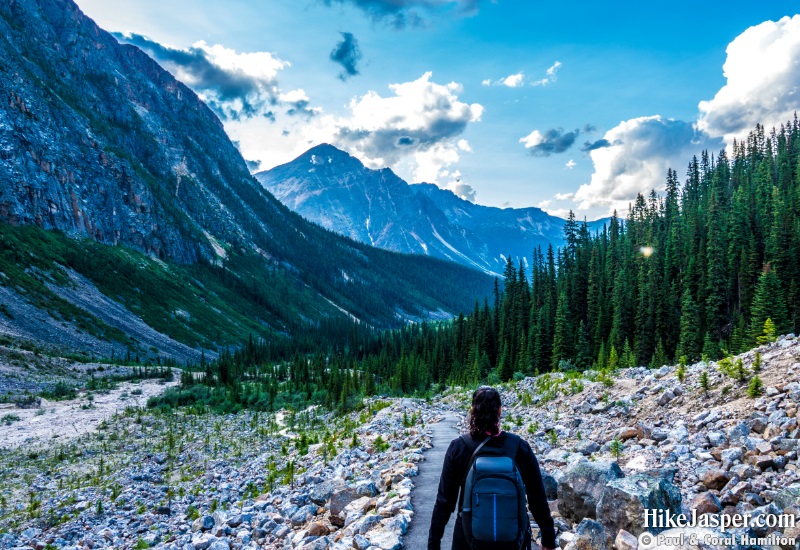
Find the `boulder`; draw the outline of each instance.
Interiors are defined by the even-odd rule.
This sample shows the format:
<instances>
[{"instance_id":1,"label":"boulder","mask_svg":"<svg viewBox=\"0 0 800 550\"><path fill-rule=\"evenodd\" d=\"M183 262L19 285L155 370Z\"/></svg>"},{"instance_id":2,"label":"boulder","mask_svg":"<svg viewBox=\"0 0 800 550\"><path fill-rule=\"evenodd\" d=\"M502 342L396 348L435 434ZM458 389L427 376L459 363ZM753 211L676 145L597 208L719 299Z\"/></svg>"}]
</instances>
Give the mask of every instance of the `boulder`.
<instances>
[{"instance_id":1,"label":"boulder","mask_svg":"<svg viewBox=\"0 0 800 550\"><path fill-rule=\"evenodd\" d=\"M307 527L307 532L309 536L322 537L326 536L330 533L330 529L325 524L318 522L313 522Z\"/></svg>"},{"instance_id":2,"label":"boulder","mask_svg":"<svg viewBox=\"0 0 800 550\"><path fill-rule=\"evenodd\" d=\"M342 482L339 480L331 480L329 481L315 484L309 495L310 501L319 506L324 506L336 490L342 486Z\"/></svg>"},{"instance_id":3,"label":"boulder","mask_svg":"<svg viewBox=\"0 0 800 550\"><path fill-rule=\"evenodd\" d=\"M349 488L332 493L330 500L330 520L332 524L340 527L344 527L345 517L342 513L347 506L353 501L359 497L355 490Z\"/></svg>"},{"instance_id":4,"label":"boulder","mask_svg":"<svg viewBox=\"0 0 800 550\"><path fill-rule=\"evenodd\" d=\"M575 536L567 545L564 550L605 550L609 547L606 542L606 534L602 525L590 519L583 519L577 527L575 531Z\"/></svg>"},{"instance_id":5,"label":"boulder","mask_svg":"<svg viewBox=\"0 0 800 550\"><path fill-rule=\"evenodd\" d=\"M722 508L721 503L717 496L710 492L705 492L697 495L693 500L689 509L696 510L698 516L709 513L716 514L720 512Z\"/></svg>"},{"instance_id":6,"label":"boulder","mask_svg":"<svg viewBox=\"0 0 800 550\"><path fill-rule=\"evenodd\" d=\"M708 468L698 472L701 481L708 489L715 490L720 490L727 484L730 479L730 475L726 472L720 469L714 468Z\"/></svg>"},{"instance_id":7,"label":"boulder","mask_svg":"<svg viewBox=\"0 0 800 550\"><path fill-rule=\"evenodd\" d=\"M603 461L590 462L583 460L572 465L565 473L557 489L559 513L565 518L576 523L581 521L585 518L595 518L597 504L607 483L612 480L623 478L624 476L617 462Z\"/></svg>"},{"instance_id":8,"label":"boulder","mask_svg":"<svg viewBox=\"0 0 800 550\"><path fill-rule=\"evenodd\" d=\"M584 455L588 456L600 450L600 445L594 441L588 440L583 440L576 444L575 451Z\"/></svg>"},{"instance_id":9,"label":"boulder","mask_svg":"<svg viewBox=\"0 0 800 550\"><path fill-rule=\"evenodd\" d=\"M797 506L800 501L800 483L796 483L785 488L778 492L774 499L774 503L782 509L788 508L792 506Z\"/></svg>"},{"instance_id":10,"label":"boulder","mask_svg":"<svg viewBox=\"0 0 800 550\"><path fill-rule=\"evenodd\" d=\"M558 483L555 478L551 475L541 471L541 475L547 499L550 501L556 500L558 497Z\"/></svg>"},{"instance_id":11,"label":"boulder","mask_svg":"<svg viewBox=\"0 0 800 550\"><path fill-rule=\"evenodd\" d=\"M379 548L382 550L402 550L403 545L399 537L394 533L387 531L377 531L370 534L368 538L372 546Z\"/></svg>"},{"instance_id":12,"label":"boulder","mask_svg":"<svg viewBox=\"0 0 800 550\"><path fill-rule=\"evenodd\" d=\"M597 504L596 511L597 521L604 527L609 540L606 541L610 546L613 537L621 528L637 536L645 531L645 510L662 510L671 514L681 514L681 493L678 487L662 478L656 478L643 474L635 474L624 478L612 480L607 483ZM648 528L652 532L656 533L664 529Z\"/></svg>"},{"instance_id":13,"label":"boulder","mask_svg":"<svg viewBox=\"0 0 800 550\"><path fill-rule=\"evenodd\" d=\"M638 550L638 541L636 537L624 529L619 531L615 539L614 543L614 547L618 550Z\"/></svg>"}]
</instances>

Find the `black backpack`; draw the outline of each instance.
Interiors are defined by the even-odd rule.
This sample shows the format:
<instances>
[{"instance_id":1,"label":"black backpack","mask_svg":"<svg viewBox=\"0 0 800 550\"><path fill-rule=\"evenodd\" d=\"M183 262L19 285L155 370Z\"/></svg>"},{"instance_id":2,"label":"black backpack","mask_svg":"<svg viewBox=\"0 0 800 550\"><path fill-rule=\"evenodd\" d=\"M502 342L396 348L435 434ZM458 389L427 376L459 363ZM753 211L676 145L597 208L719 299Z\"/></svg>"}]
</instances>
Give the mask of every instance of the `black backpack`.
<instances>
[{"instance_id":1,"label":"black backpack","mask_svg":"<svg viewBox=\"0 0 800 550\"><path fill-rule=\"evenodd\" d=\"M526 490L514 460L521 441L520 437L507 432L503 448L484 446L492 437L488 437L475 448L469 463L464 481L459 506L465 538L472 549L513 550L521 549L531 525L527 513ZM461 435L469 448L475 447L475 442L466 435Z\"/></svg>"}]
</instances>

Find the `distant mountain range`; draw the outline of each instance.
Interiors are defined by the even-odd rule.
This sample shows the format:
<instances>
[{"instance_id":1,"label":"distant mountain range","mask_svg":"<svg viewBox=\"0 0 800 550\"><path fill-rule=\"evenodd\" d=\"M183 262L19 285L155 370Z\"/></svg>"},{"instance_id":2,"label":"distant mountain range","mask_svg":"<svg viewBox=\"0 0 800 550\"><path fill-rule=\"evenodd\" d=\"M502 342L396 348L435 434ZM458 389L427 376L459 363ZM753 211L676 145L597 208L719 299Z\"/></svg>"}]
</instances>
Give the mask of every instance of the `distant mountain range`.
<instances>
[{"instance_id":1,"label":"distant mountain range","mask_svg":"<svg viewBox=\"0 0 800 550\"><path fill-rule=\"evenodd\" d=\"M535 247L560 246L563 242L564 219L550 215L538 208L498 208L474 204L432 184L408 184L389 169L373 170L366 167L357 159L331 145L324 144L315 147L288 163L256 174L256 179L290 209L326 228L364 243L399 252L428 255L460 263L495 276L502 273L507 257L529 259ZM590 231L600 230L607 219L588 223Z\"/></svg>"},{"instance_id":2,"label":"distant mountain range","mask_svg":"<svg viewBox=\"0 0 800 550\"><path fill-rule=\"evenodd\" d=\"M127 349L156 354L168 348L130 333L135 317L178 342L197 349L239 343L249 335L291 334L300 326L312 326L324 319L356 319L378 326L394 326L407 320L446 317L471 307L476 297L491 293L492 279L479 272L435 259L391 253L339 236L307 221L284 206L250 175L244 159L226 134L219 119L197 95L135 46L121 44L82 13L72 0L14 0L0 5L0 184L0 333L92 350L100 354ZM110 307L94 308L100 294L120 307L113 316ZM45 334L42 322L24 324L39 315L56 320ZM69 292L82 287L81 297Z\"/></svg>"}]
</instances>

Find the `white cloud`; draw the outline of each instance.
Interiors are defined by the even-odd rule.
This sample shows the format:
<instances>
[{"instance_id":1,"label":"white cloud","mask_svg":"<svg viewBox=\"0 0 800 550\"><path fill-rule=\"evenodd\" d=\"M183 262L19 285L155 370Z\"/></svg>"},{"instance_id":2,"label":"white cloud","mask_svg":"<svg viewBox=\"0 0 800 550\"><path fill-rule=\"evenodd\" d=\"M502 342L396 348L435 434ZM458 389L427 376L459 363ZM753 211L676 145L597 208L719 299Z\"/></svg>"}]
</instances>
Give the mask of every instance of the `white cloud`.
<instances>
[{"instance_id":1,"label":"white cloud","mask_svg":"<svg viewBox=\"0 0 800 550\"><path fill-rule=\"evenodd\" d=\"M210 45L203 41L198 41L188 48L183 49L159 43L143 35L132 33L113 33L117 39L141 48L178 79L194 90L222 119L231 120L266 115L274 119L273 109L281 93L278 86L277 77L280 71L290 66L289 62L280 59L270 52L239 52L219 44Z\"/></svg>"},{"instance_id":2,"label":"white cloud","mask_svg":"<svg viewBox=\"0 0 800 550\"><path fill-rule=\"evenodd\" d=\"M524 146L533 156L549 156L553 154L563 153L572 146L580 133L580 129L576 129L572 131L566 132L561 128L555 128L544 131L544 133L538 130L533 130L530 134L519 139L519 142L524 144Z\"/></svg>"},{"instance_id":3,"label":"white cloud","mask_svg":"<svg viewBox=\"0 0 800 550\"><path fill-rule=\"evenodd\" d=\"M574 160L570 159L565 165L570 170L574 168L577 164Z\"/></svg>"},{"instance_id":4,"label":"white cloud","mask_svg":"<svg viewBox=\"0 0 800 550\"><path fill-rule=\"evenodd\" d=\"M524 73L517 73L508 76L502 80L502 85L513 88L517 87L521 87L523 85L524 77Z\"/></svg>"},{"instance_id":5,"label":"white cloud","mask_svg":"<svg viewBox=\"0 0 800 550\"><path fill-rule=\"evenodd\" d=\"M568 200L573 198L574 197L574 193L558 193L553 197L557 200Z\"/></svg>"},{"instance_id":6,"label":"white cloud","mask_svg":"<svg viewBox=\"0 0 800 550\"><path fill-rule=\"evenodd\" d=\"M389 85L392 95L385 97L374 91L352 98L347 107L347 114L343 116L325 115L317 117L302 130L304 146L328 142L345 149L372 168L390 167L405 177L416 182L430 182L444 186L448 185L451 167L458 162L460 153L472 151L469 142L460 137L469 124L480 120L484 108L478 103L469 104L458 100L463 90L459 83L439 84L431 81L432 73L427 72L417 80Z\"/></svg>"},{"instance_id":7,"label":"white cloud","mask_svg":"<svg viewBox=\"0 0 800 550\"><path fill-rule=\"evenodd\" d=\"M723 67L726 83L711 100L699 102L699 116L697 124L656 116L642 117L624 121L593 143L587 142L582 150L588 151L595 168L590 182L580 186L569 205L584 214L602 216L616 209L623 215L638 193L646 194L652 189L663 190L668 168L676 169L680 175L693 156L705 149L714 154L736 138L743 138L759 123L770 129L790 120L800 105L800 14L775 21L768 21L749 28L734 39L727 47L727 57Z\"/></svg>"},{"instance_id":8,"label":"white cloud","mask_svg":"<svg viewBox=\"0 0 800 550\"><path fill-rule=\"evenodd\" d=\"M553 65L547 69L546 74L547 76L539 80L531 82L531 86L546 86L557 81L556 73L562 65L561 61L556 61Z\"/></svg>"},{"instance_id":9,"label":"white cloud","mask_svg":"<svg viewBox=\"0 0 800 550\"><path fill-rule=\"evenodd\" d=\"M590 183L581 185L574 197L578 210L604 210L608 213L615 209L624 215L630 202L640 193L647 194L652 189L663 189L668 168L675 168L682 172L681 167L687 165L693 155L704 149L714 150L722 147L720 140L713 140L695 128L691 123L657 116L637 118L625 121L604 134L609 146L591 150L590 155L595 167Z\"/></svg>"},{"instance_id":10,"label":"white cloud","mask_svg":"<svg viewBox=\"0 0 800 550\"><path fill-rule=\"evenodd\" d=\"M714 136L723 136L729 145L735 137L740 138L746 135L758 122L770 128L790 120L800 105L800 14L792 17L785 17L776 22L767 21L747 29L730 43L726 49L727 58L723 66L723 73L727 81L712 100L699 102L700 118L698 124L700 129Z\"/></svg>"},{"instance_id":11,"label":"white cloud","mask_svg":"<svg viewBox=\"0 0 800 550\"><path fill-rule=\"evenodd\" d=\"M513 88L524 87L526 78L523 72L519 72L496 80L486 79L482 81L482 86L503 86ZM546 70L546 75L544 78L530 82L530 86L544 86L557 81L556 73L563 64L559 61L555 61L553 65Z\"/></svg>"}]
</instances>

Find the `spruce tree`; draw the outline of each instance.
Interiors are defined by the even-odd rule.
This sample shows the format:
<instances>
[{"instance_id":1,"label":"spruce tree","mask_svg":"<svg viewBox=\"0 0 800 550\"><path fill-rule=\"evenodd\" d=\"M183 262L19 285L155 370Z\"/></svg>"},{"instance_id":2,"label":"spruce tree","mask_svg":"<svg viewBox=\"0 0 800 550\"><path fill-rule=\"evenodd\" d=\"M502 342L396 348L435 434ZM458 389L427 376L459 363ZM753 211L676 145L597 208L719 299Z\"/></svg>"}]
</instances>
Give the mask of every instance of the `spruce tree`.
<instances>
[{"instance_id":1,"label":"spruce tree","mask_svg":"<svg viewBox=\"0 0 800 550\"><path fill-rule=\"evenodd\" d=\"M779 334L785 330L787 322L785 295L779 279L775 270L767 266L759 278L755 293L751 316L752 335L754 339L761 335L766 322L769 318Z\"/></svg>"}]
</instances>

